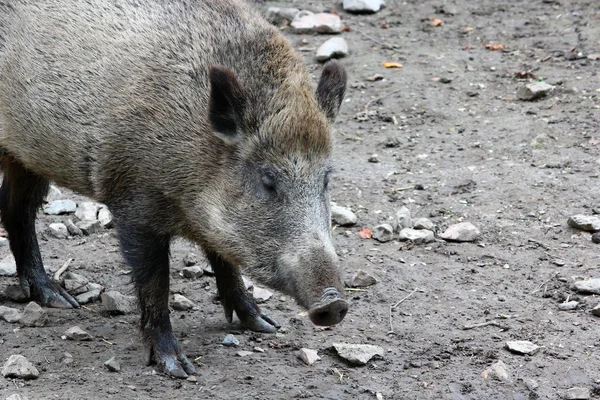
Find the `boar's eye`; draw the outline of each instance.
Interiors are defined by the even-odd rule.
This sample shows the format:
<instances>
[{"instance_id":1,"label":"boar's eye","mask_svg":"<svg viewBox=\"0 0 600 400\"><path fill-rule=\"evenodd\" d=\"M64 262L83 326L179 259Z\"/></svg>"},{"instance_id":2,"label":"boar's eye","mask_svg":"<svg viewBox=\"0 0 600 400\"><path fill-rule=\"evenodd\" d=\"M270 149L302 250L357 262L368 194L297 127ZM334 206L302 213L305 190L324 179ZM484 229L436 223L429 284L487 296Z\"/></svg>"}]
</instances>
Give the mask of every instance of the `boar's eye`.
<instances>
[{"instance_id":1,"label":"boar's eye","mask_svg":"<svg viewBox=\"0 0 600 400\"><path fill-rule=\"evenodd\" d=\"M265 189L269 192L274 192L276 189L276 178L274 172L269 170L265 170L267 171L263 171L261 178L262 183Z\"/></svg>"}]
</instances>

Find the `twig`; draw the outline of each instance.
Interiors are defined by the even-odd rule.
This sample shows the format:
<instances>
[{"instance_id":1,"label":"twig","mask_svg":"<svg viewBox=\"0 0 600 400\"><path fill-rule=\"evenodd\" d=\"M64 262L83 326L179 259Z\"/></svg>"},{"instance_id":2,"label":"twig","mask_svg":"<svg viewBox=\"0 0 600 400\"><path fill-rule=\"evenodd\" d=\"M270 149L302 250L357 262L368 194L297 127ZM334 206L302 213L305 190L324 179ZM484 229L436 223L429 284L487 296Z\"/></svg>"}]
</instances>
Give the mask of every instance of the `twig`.
<instances>
[{"instance_id":1,"label":"twig","mask_svg":"<svg viewBox=\"0 0 600 400\"><path fill-rule=\"evenodd\" d=\"M55 273L53 277L53 278L55 281L59 281L62 274L66 271L70 264L73 260L73 258L69 258Z\"/></svg>"},{"instance_id":2,"label":"twig","mask_svg":"<svg viewBox=\"0 0 600 400\"><path fill-rule=\"evenodd\" d=\"M357 113L356 116L357 118L368 118L368 110L370 106L374 103L382 100L386 98L402 91L406 89L399 89L394 91L393 91L376 98L369 100L365 106L364 111ZM364 117L361 116L363 113Z\"/></svg>"},{"instance_id":3,"label":"twig","mask_svg":"<svg viewBox=\"0 0 600 400\"><path fill-rule=\"evenodd\" d=\"M370 291L366 289L354 288L345 288L346 291L357 292L368 292Z\"/></svg>"},{"instance_id":4,"label":"twig","mask_svg":"<svg viewBox=\"0 0 600 400\"><path fill-rule=\"evenodd\" d=\"M474 328L484 327L490 325L498 327L502 327L498 322L494 321L486 321L486 322L469 325L464 325L462 329L465 330L476 329Z\"/></svg>"},{"instance_id":5,"label":"twig","mask_svg":"<svg viewBox=\"0 0 600 400\"><path fill-rule=\"evenodd\" d=\"M396 188L392 188L392 191L396 192L401 191L409 190L414 189L414 184L413 186L403 187Z\"/></svg>"},{"instance_id":6,"label":"twig","mask_svg":"<svg viewBox=\"0 0 600 400\"><path fill-rule=\"evenodd\" d=\"M547 284L559 274L559 272L554 273L549 279L540 284L536 289L531 292L531 294L535 294L536 293L542 289L542 287L546 286Z\"/></svg>"},{"instance_id":7,"label":"twig","mask_svg":"<svg viewBox=\"0 0 600 400\"><path fill-rule=\"evenodd\" d=\"M372 37L364 32L364 31L356 29L357 32L363 35L363 36L377 44L384 46L386 45L386 44Z\"/></svg>"},{"instance_id":8,"label":"twig","mask_svg":"<svg viewBox=\"0 0 600 400\"><path fill-rule=\"evenodd\" d=\"M550 250L551 248L547 245L539 241L532 239L528 239L528 242L533 243L545 249L546 250Z\"/></svg>"},{"instance_id":9,"label":"twig","mask_svg":"<svg viewBox=\"0 0 600 400\"><path fill-rule=\"evenodd\" d=\"M393 305L390 305L389 312L389 316L390 330L387 334L394 333L394 331L392 317L392 311L395 309L402 303L410 297L420 289L416 288L413 291Z\"/></svg>"}]
</instances>

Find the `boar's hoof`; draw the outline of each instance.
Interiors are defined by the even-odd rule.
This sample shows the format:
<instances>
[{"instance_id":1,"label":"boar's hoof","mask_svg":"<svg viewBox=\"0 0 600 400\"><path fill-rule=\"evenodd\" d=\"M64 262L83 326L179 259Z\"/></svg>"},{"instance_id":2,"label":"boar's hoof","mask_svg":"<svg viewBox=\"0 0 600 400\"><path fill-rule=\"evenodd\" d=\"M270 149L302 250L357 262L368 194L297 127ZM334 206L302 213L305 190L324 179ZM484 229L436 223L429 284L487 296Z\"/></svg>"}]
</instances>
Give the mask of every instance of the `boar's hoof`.
<instances>
[{"instance_id":1,"label":"boar's hoof","mask_svg":"<svg viewBox=\"0 0 600 400\"><path fill-rule=\"evenodd\" d=\"M27 277L20 277L20 285L24 294L28 298L32 298L39 301L44 306L54 308L79 308L79 304L65 289L61 287L59 283L52 281L44 275L45 279L31 279Z\"/></svg>"},{"instance_id":2,"label":"boar's hoof","mask_svg":"<svg viewBox=\"0 0 600 400\"><path fill-rule=\"evenodd\" d=\"M181 350L177 350L174 354L168 354L155 352L152 346L147 346L146 348L145 357L146 365L150 365L156 363L159 370L163 373L173 377L184 379L191 375L196 374L196 370L193 364Z\"/></svg>"},{"instance_id":3,"label":"boar's hoof","mask_svg":"<svg viewBox=\"0 0 600 400\"><path fill-rule=\"evenodd\" d=\"M276 328L280 328L280 325L266 313L260 311L260 314L255 316L249 315L243 317L239 316L243 327L252 331L259 332L272 333L276 332Z\"/></svg>"},{"instance_id":4,"label":"boar's hoof","mask_svg":"<svg viewBox=\"0 0 600 400\"><path fill-rule=\"evenodd\" d=\"M342 321L347 313L348 309L348 305L345 300L338 298L325 304L321 304L313 308L309 312L309 316L311 320L315 325L324 326L328 326L336 324Z\"/></svg>"}]
</instances>

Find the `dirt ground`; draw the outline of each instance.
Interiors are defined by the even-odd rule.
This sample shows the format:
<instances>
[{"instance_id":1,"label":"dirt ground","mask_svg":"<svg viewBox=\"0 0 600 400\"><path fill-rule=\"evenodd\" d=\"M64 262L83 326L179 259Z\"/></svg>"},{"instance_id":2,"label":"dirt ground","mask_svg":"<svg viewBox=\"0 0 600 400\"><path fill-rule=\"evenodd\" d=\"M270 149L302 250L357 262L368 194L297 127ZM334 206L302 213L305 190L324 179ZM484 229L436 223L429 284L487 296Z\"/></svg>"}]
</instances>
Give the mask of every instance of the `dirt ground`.
<instances>
[{"instance_id":1,"label":"dirt ground","mask_svg":"<svg viewBox=\"0 0 600 400\"><path fill-rule=\"evenodd\" d=\"M40 369L40 378L32 381L0 379L1 399L17 392L31 399L285 399L289 398L354 399L412 399L562 399L570 387L590 388L593 398L600 398L600 354L599 319L588 311L600 302L595 296L580 296L570 288L575 278L600 277L598 245L592 243L589 235L566 226L569 215L593 213L597 201L600 160L600 61L585 58L572 60L569 51L600 54L600 9L596 0L467 1L415 0L404 2L388 0L388 7L374 15L348 15L330 1L265 2L258 7L291 6L315 11L337 9L349 30L343 33L352 53L342 61L348 70L350 87L336 125L335 174L332 184L332 200L357 212L359 223L351 228L335 228L334 239L347 279L359 268L372 272L380 281L364 291L348 291L352 309L342 324L330 329L316 329L293 301L278 294L261 306L285 326L278 334L255 334L226 323L211 276L189 281L179 275L186 253L200 253L194 245L177 240L172 251L172 292L182 293L199 305L199 310L171 314L175 332L189 356L197 360L197 383L168 378L143 365L137 314L113 317L102 314L99 302L77 310L48 310L50 321L46 328L28 328L0 321L0 359L22 353ZM108 230L84 239L58 240L38 234L47 270L55 270L69 257L75 258L70 268L113 291L133 292L113 231ZM477 243L444 243L409 246L396 240L381 244L358 236L360 229L385 222L404 204L416 217L430 217L440 231L459 221L471 221L483 232ZM359 368L346 363L330 349L333 342L377 344L385 348L385 356ZM516 101L516 90L527 81L515 78L529 73L557 87L553 93L539 101ZM313 51L329 37L325 35L295 35L284 30L317 75L320 68ZM515 355L505 349L506 340L530 340L542 348L533 356ZM482 371L499 359L508 365L509 380L483 379ZM95 336L92 342L64 341L60 335L75 324ZM309 367L296 357L301 346L318 350L323 360ZM122 361L122 372L110 373L102 363L115 355ZM568 296L581 302L575 311L559 311L558 304ZM66 221L64 216L52 217L40 214L37 226L41 233L49 223ZM238 349L220 345L225 333L234 333L241 343ZM419 290L392 312L394 333L390 333L390 306L415 290ZM235 355L238 350L251 350L258 345L267 351L242 358ZM402 69L384 69L384 60L402 63ZM60 362L63 352L72 353L74 361L68 365ZM464 326L488 321L496 323L464 331ZM503 44L504 50L487 50L482 43ZM0 277L0 290L17 279ZM533 392L524 383L530 378L539 385ZM367 121L355 117L369 105ZM444 26L432 26L431 16L443 20ZM23 309L23 305L0 299L0 303ZM0 247L0 258L9 254L8 246ZM65 198L85 200L65 190ZM376 152L379 163L368 162ZM379 73L383 80L368 80Z\"/></svg>"}]
</instances>

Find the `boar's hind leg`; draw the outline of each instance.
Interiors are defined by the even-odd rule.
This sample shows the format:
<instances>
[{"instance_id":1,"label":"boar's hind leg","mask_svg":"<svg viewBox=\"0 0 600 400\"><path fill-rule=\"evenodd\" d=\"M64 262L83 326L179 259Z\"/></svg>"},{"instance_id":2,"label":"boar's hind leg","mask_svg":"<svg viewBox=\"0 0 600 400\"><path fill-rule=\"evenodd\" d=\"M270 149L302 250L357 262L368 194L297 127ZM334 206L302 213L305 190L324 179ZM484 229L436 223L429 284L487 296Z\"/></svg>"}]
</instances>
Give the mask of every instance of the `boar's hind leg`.
<instances>
[{"instance_id":1,"label":"boar's hind leg","mask_svg":"<svg viewBox=\"0 0 600 400\"><path fill-rule=\"evenodd\" d=\"M10 247L15 259L21 288L26 296L40 301L43 306L62 308L70 308L79 306L76 300L71 297L58 283L51 281L44 269L35 230L35 221L37 210L41 205L50 185L46 179L28 170L11 156L5 156L2 161L2 168L4 175L0 192L0 211L2 222L8 234Z\"/></svg>"},{"instance_id":2,"label":"boar's hind leg","mask_svg":"<svg viewBox=\"0 0 600 400\"><path fill-rule=\"evenodd\" d=\"M141 309L141 328L147 347L146 363L150 364L154 361L163 372L175 377L184 378L196 372L193 365L182 351L173 333L169 315L168 303L169 299L169 255L170 237L166 235L160 235L145 227L128 225L126 215L122 216L115 212L117 229L123 254L126 261L132 269L132 275L140 303Z\"/></svg>"},{"instance_id":3,"label":"boar's hind leg","mask_svg":"<svg viewBox=\"0 0 600 400\"><path fill-rule=\"evenodd\" d=\"M243 326L248 329L259 332L276 332L275 328L280 326L267 314L261 311L246 289L239 268L226 261L217 254L213 252L207 251L206 254L215 274L220 300L224 308L225 314L228 322L232 322L233 311L235 311Z\"/></svg>"}]
</instances>

